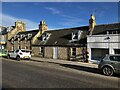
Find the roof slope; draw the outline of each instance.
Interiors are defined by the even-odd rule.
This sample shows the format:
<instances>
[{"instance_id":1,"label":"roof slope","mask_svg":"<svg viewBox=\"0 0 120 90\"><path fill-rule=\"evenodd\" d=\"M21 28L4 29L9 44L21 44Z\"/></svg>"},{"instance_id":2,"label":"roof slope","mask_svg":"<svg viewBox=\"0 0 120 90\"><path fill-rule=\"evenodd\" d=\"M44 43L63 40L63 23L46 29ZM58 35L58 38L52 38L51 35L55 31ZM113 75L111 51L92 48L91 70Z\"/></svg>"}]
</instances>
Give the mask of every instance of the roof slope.
<instances>
[{"instance_id":1,"label":"roof slope","mask_svg":"<svg viewBox=\"0 0 120 90\"><path fill-rule=\"evenodd\" d=\"M85 39L88 32L88 26L85 26L83 27L70 28L66 29L53 30L44 32L44 33L48 33L51 34L48 40L43 42L41 38L43 37L41 35L38 41L39 42L37 42L33 45L40 45L51 46L55 45L53 46L81 46L83 43L79 41L71 42L72 38L72 32L80 30L81 31L83 31L81 36L80 40Z\"/></svg>"},{"instance_id":2,"label":"roof slope","mask_svg":"<svg viewBox=\"0 0 120 90\"><path fill-rule=\"evenodd\" d=\"M32 34L31 38L28 39L31 39L37 34L39 30L37 29L38 30L34 30L22 32L17 33L16 35L23 35ZM24 38L26 37L22 38L23 41ZM16 39L17 41L17 38Z\"/></svg>"},{"instance_id":3,"label":"roof slope","mask_svg":"<svg viewBox=\"0 0 120 90\"><path fill-rule=\"evenodd\" d=\"M105 31L117 29L120 29L120 23L115 23L111 24L108 24L96 25L93 32L93 35L98 34Z\"/></svg>"},{"instance_id":4,"label":"roof slope","mask_svg":"<svg viewBox=\"0 0 120 90\"><path fill-rule=\"evenodd\" d=\"M89 26L84 26L82 27L78 27L65 29L53 30L44 32L43 34L45 33L49 33L51 34L49 39L46 41L42 41L42 36L40 36L38 40L34 45L39 45L43 46L41 45L48 46L80 46L87 43L87 36L89 32ZM120 29L120 23L115 23L111 24L106 24L96 25L93 31L93 35L101 34L106 31L111 30ZM73 31L77 31L79 30L83 31L81 35L81 37L79 41L77 41L71 42L72 37L71 39L72 33Z\"/></svg>"}]
</instances>

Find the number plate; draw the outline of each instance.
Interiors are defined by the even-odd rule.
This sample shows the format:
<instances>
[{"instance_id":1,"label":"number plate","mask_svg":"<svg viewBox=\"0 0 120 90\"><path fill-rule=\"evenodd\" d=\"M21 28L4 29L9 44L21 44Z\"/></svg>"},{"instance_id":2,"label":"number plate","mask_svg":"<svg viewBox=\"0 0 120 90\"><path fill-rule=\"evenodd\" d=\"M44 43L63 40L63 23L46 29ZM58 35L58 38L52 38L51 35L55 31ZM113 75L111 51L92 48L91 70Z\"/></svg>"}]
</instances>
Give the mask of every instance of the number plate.
<instances>
[{"instance_id":1,"label":"number plate","mask_svg":"<svg viewBox=\"0 0 120 90\"><path fill-rule=\"evenodd\" d=\"M23 57L26 58L30 58L27 56Z\"/></svg>"}]
</instances>

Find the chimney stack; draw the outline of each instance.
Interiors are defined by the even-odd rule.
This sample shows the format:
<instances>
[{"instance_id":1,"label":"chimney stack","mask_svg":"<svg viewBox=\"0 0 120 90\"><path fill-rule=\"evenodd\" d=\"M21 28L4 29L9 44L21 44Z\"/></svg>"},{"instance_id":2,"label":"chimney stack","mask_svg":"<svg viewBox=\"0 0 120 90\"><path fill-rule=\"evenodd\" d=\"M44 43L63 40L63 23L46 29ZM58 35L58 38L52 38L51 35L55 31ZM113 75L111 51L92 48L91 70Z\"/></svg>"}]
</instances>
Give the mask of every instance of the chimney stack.
<instances>
[{"instance_id":1,"label":"chimney stack","mask_svg":"<svg viewBox=\"0 0 120 90\"><path fill-rule=\"evenodd\" d=\"M89 35L92 35L94 28L96 24L95 18L93 14L91 14L91 16L89 20Z\"/></svg>"}]
</instances>

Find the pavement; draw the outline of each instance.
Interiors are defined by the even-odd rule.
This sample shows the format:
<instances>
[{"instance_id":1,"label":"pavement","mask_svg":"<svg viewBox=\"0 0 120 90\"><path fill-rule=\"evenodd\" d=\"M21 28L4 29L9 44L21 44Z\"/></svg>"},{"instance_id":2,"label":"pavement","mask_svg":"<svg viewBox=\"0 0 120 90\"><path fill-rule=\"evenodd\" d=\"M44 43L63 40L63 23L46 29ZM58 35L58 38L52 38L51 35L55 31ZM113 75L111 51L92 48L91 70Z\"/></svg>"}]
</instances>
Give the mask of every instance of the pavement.
<instances>
[{"instance_id":1,"label":"pavement","mask_svg":"<svg viewBox=\"0 0 120 90\"><path fill-rule=\"evenodd\" d=\"M73 65L86 67L91 68L98 68L98 65L96 64L90 63L92 62L88 63L75 61L71 61L58 59L51 59L45 58L35 57L31 57L31 61L44 62L50 63L61 64Z\"/></svg>"}]
</instances>

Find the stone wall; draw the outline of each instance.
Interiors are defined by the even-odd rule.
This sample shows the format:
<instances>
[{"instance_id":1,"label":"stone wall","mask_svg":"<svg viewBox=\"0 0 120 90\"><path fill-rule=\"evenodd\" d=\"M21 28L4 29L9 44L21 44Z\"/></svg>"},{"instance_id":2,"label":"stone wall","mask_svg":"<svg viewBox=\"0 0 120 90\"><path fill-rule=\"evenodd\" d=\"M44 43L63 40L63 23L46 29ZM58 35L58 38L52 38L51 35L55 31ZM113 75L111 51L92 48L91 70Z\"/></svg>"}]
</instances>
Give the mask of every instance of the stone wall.
<instances>
[{"instance_id":1,"label":"stone wall","mask_svg":"<svg viewBox=\"0 0 120 90\"><path fill-rule=\"evenodd\" d=\"M32 47L32 56L40 56L40 47Z\"/></svg>"},{"instance_id":2,"label":"stone wall","mask_svg":"<svg viewBox=\"0 0 120 90\"><path fill-rule=\"evenodd\" d=\"M58 47L58 59L63 59L67 60L68 58L68 48L66 47Z\"/></svg>"},{"instance_id":3,"label":"stone wall","mask_svg":"<svg viewBox=\"0 0 120 90\"><path fill-rule=\"evenodd\" d=\"M53 47L45 47L45 51L44 56L47 58L53 58Z\"/></svg>"},{"instance_id":4,"label":"stone wall","mask_svg":"<svg viewBox=\"0 0 120 90\"><path fill-rule=\"evenodd\" d=\"M12 50L12 46L11 42L8 41L6 47L7 50L10 51Z\"/></svg>"},{"instance_id":5,"label":"stone wall","mask_svg":"<svg viewBox=\"0 0 120 90\"><path fill-rule=\"evenodd\" d=\"M86 52L86 47L76 47L76 57L72 57L71 50L73 47L58 47L58 59L67 60L83 61L87 60L86 59L85 50ZM53 58L53 47L44 47L44 57L47 58ZM32 52L34 55L35 56L43 57L41 53L40 55L40 47L32 47Z\"/></svg>"},{"instance_id":6,"label":"stone wall","mask_svg":"<svg viewBox=\"0 0 120 90\"><path fill-rule=\"evenodd\" d=\"M86 48L84 47L78 47L80 48L76 48L76 60L80 61L84 61L86 57L85 53L86 55L85 51L86 53Z\"/></svg>"},{"instance_id":7,"label":"stone wall","mask_svg":"<svg viewBox=\"0 0 120 90\"><path fill-rule=\"evenodd\" d=\"M18 44L19 46L18 41L14 41L14 48L15 50L18 49Z\"/></svg>"},{"instance_id":8,"label":"stone wall","mask_svg":"<svg viewBox=\"0 0 120 90\"><path fill-rule=\"evenodd\" d=\"M86 52L85 54L86 50L86 47L71 47L70 50L70 60L81 61L85 61L86 59ZM73 56L72 53L72 48L76 48L76 56Z\"/></svg>"}]
</instances>

